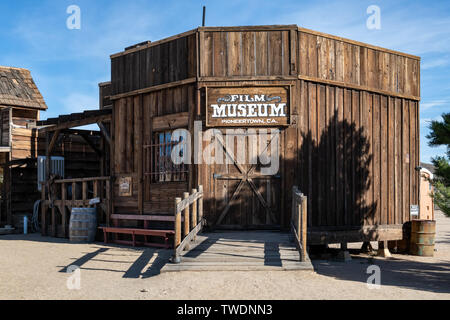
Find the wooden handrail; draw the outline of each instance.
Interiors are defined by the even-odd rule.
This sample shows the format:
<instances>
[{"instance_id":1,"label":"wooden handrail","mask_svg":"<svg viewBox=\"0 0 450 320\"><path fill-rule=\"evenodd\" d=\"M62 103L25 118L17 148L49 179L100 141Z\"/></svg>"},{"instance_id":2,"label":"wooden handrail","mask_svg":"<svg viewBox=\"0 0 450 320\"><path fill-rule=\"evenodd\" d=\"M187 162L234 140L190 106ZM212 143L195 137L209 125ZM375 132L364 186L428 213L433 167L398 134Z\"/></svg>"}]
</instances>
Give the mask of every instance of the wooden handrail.
<instances>
[{"instance_id":1,"label":"wooden handrail","mask_svg":"<svg viewBox=\"0 0 450 320\"><path fill-rule=\"evenodd\" d=\"M204 224L203 215L203 186L200 185L198 189L193 189L191 193L184 193L184 199L179 198L175 198L174 208L175 222L174 228L175 232L174 241L174 254L171 262L177 263L181 262L180 256L182 251L189 246L189 244L197 235L202 229ZM184 218L184 222L182 225L182 214Z\"/></svg>"},{"instance_id":2,"label":"wooden handrail","mask_svg":"<svg viewBox=\"0 0 450 320\"><path fill-rule=\"evenodd\" d=\"M94 202L91 202L92 198L97 198L101 201L96 201L95 203L100 210L104 212L107 225L109 225L109 221L111 212L111 181L110 177L88 177L90 178L67 179L61 179L42 183L41 200L41 208L42 212L41 221L43 235L47 235L48 222L46 218L46 212L51 208L51 217L52 225L51 236L56 236L56 208L62 216L62 236L66 237L67 212L76 207L90 207L94 206ZM92 184L92 196L89 192L88 184ZM71 186L71 197L68 197L68 187Z\"/></svg>"},{"instance_id":3,"label":"wooden handrail","mask_svg":"<svg viewBox=\"0 0 450 320\"><path fill-rule=\"evenodd\" d=\"M309 260L307 252L307 197L299 191L298 187L294 186L292 194L292 207L291 226L291 230L294 236L294 240L299 251L301 261L305 261Z\"/></svg>"}]
</instances>

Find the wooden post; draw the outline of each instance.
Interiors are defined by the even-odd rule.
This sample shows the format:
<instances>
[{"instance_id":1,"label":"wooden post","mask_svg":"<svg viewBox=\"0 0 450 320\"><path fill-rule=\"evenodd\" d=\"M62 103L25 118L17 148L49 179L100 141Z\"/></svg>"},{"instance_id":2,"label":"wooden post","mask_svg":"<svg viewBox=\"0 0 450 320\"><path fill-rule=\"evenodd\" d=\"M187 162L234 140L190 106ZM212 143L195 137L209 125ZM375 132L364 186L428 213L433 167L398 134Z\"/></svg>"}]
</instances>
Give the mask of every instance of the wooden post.
<instances>
[{"instance_id":1,"label":"wooden post","mask_svg":"<svg viewBox=\"0 0 450 320\"><path fill-rule=\"evenodd\" d=\"M378 250L377 255L383 257L387 258L391 257L391 254L388 248L388 241L378 241Z\"/></svg>"},{"instance_id":2,"label":"wooden post","mask_svg":"<svg viewBox=\"0 0 450 320\"><path fill-rule=\"evenodd\" d=\"M99 196L99 180L94 180L93 183L93 198L95 198Z\"/></svg>"},{"instance_id":3,"label":"wooden post","mask_svg":"<svg viewBox=\"0 0 450 320\"><path fill-rule=\"evenodd\" d=\"M67 235L66 230L66 219L67 221L66 214L66 192L67 192L65 183L61 183L61 204L60 209L62 217L62 237L65 238L66 238Z\"/></svg>"},{"instance_id":4,"label":"wooden post","mask_svg":"<svg viewBox=\"0 0 450 320\"><path fill-rule=\"evenodd\" d=\"M177 210L178 205L181 201L181 198L175 198L175 223L174 228L175 232L174 237L174 253L172 261L174 263L180 263L181 261L179 256L177 253L177 249L181 242L181 212Z\"/></svg>"},{"instance_id":5,"label":"wooden post","mask_svg":"<svg viewBox=\"0 0 450 320\"><path fill-rule=\"evenodd\" d=\"M198 213L197 210L197 201L199 200L195 200L192 205L192 228L195 228L197 225L197 217ZM197 189L193 189L192 192L193 195L196 195L197 193Z\"/></svg>"},{"instance_id":6,"label":"wooden post","mask_svg":"<svg viewBox=\"0 0 450 320\"><path fill-rule=\"evenodd\" d=\"M183 237L185 237L189 234L190 230L190 207L188 204L184 210L184 230ZM190 193L186 192L184 194L184 199L188 199L189 198L189 194Z\"/></svg>"},{"instance_id":7,"label":"wooden post","mask_svg":"<svg viewBox=\"0 0 450 320\"><path fill-rule=\"evenodd\" d=\"M47 234L47 222L46 218L47 212L47 208L46 201L47 203L46 196L46 183L42 183L44 184L41 184L41 202L42 200L41 207L41 232L42 236L46 236Z\"/></svg>"},{"instance_id":8,"label":"wooden post","mask_svg":"<svg viewBox=\"0 0 450 320\"><path fill-rule=\"evenodd\" d=\"M106 195L105 194L106 200L106 207L107 205L106 220L107 226L110 226L110 220L112 204L111 203L111 198L110 191L111 193L110 184L110 180L106 180L106 191L105 189Z\"/></svg>"},{"instance_id":9,"label":"wooden post","mask_svg":"<svg viewBox=\"0 0 450 320\"><path fill-rule=\"evenodd\" d=\"M295 223L297 231L298 237L298 242L303 245L302 241L303 237L303 231L302 227L303 227L302 223L303 223L302 217L303 213L303 198L298 198L298 194L296 195L295 208Z\"/></svg>"},{"instance_id":10,"label":"wooden post","mask_svg":"<svg viewBox=\"0 0 450 320\"><path fill-rule=\"evenodd\" d=\"M82 192L83 208L86 204L87 196L87 190L88 190L87 186L87 182L85 181L83 181L82 184Z\"/></svg>"},{"instance_id":11,"label":"wooden post","mask_svg":"<svg viewBox=\"0 0 450 320\"><path fill-rule=\"evenodd\" d=\"M74 181L72 184L72 207L74 207L74 202L76 199L76 184Z\"/></svg>"},{"instance_id":12,"label":"wooden post","mask_svg":"<svg viewBox=\"0 0 450 320\"><path fill-rule=\"evenodd\" d=\"M302 253L303 259L307 260L306 259L307 255L307 219L308 213L307 206L308 200L307 202L308 197L303 197L302 202L301 225L301 231L302 245Z\"/></svg>"},{"instance_id":13,"label":"wooden post","mask_svg":"<svg viewBox=\"0 0 450 320\"><path fill-rule=\"evenodd\" d=\"M295 212L296 196L296 186L293 187L292 196L292 202L291 217L291 221L295 227L295 220L296 222L295 216Z\"/></svg>"},{"instance_id":14,"label":"wooden post","mask_svg":"<svg viewBox=\"0 0 450 320\"><path fill-rule=\"evenodd\" d=\"M52 224L51 235L52 237L56 237L57 228L56 227L56 220L55 205L53 205L51 209L51 218Z\"/></svg>"},{"instance_id":15,"label":"wooden post","mask_svg":"<svg viewBox=\"0 0 450 320\"><path fill-rule=\"evenodd\" d=\"M198 218L199 222L203 223L203 187L201 184L198 191L202 194L201 195L198 202Z\"/></svg>"}]
</instances>

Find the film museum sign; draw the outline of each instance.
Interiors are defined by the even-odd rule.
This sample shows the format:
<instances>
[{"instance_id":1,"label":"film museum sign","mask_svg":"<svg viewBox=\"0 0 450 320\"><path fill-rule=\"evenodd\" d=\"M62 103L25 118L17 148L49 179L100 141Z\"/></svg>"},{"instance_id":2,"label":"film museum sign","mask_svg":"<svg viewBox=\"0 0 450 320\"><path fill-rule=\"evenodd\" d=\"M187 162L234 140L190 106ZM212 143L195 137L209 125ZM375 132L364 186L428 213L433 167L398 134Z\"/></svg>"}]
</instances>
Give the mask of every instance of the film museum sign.
<instances>
[{"instance_id":1,"label":"film museum sign","mask_svg":"<svg viewBox=\"0 0 450 320\"><path fill-rule=\"evenodd\" d=\"M207 88L207 102L206 125L212 127L241 127L252 126L259 127L270 126L274 127L279 126L284 126L289 124L289 90L285 87L254 87L250 88Z\"/></svg>"}]
</instances>

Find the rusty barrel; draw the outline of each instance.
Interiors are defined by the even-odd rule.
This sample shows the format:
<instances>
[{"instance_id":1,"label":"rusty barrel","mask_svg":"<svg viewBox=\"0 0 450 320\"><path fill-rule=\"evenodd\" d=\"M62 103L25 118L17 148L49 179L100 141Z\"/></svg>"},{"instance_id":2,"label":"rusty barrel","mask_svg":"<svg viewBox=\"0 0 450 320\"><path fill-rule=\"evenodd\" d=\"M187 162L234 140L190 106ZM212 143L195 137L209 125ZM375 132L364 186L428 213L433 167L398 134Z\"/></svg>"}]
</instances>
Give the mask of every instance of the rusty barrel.
<instances>
[{"instance_id":1,"label":"rusty barrel","mask_svg":"<svg viewBox=\"0 0 450 320\"><path fill-rule=\"evenodd\" d=\"M411 225L410 253L410 254L420 256L432 257L434 254L435 239L436 229L436 221L426 220L412 220Z\"/></svg>"},{"instance_id":2,"label":"rusty barrel","mask_svg":"<svg viewBox=\"0 0 450 320\"><path fill-rule=\"evenodd\" d=\"M97 213L96 208L73 208L71 212L70 222L69 227L69 236L70 242L75 243L89 243L94 241L96 236L97 228Z\"/></svg>"}]
</instances>

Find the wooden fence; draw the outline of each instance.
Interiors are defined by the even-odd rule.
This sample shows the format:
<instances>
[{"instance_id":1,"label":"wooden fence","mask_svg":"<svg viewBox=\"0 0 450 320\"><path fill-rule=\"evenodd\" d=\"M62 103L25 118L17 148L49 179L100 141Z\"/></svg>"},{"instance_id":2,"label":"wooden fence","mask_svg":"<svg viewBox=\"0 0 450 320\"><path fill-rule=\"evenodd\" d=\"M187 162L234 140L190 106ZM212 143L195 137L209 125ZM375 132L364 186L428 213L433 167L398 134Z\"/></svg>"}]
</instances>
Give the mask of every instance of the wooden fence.
<instances>
[{"instance_id":1,"label":"wooden fence","mask_svg":"<svg viewBox=\"0 0 450 320\"><path fill-rule=\"evenodd\" d=\"M309 260L307 252L307 197L301 193L298 189L298 187L294 186L292 196L292 209L291 228L298 251L299 249L301 261L305 261Z\"/></svg>"},{"instance_id":2,"label":"wooden fence","mask_svg":"<svg viewBox=\"0 0 450 320\"><path fill-rule=\"evenodd\" d=\"M66 179L62 180L51 180L47 183L43 183L41 198L41 229L44 236L49 233L54 237L58 236L65 238L68 236L68 220L72 208L86 208L96 206L99 211L97 216L109 226L109 222L111 203L110 204L111 194L111 184L110 177L94 177L92 178ZM47 213L51 209L50 222L47 218ZM48 230L50 225L50 231Z\"/></svg>"},{"instance_id":3,"label":"wooden fence","mask_svg":"<svg viewBox=\"0 0 450 320\"><path fill-rule=\"evenodd\" d=\"M191 194L185 192L183 200L180 198L175 198L175 219L174 254L172 262L177 263L181 262L180 256L182 251L189 247L190 242L195 239L197 235L202 229L204 225L203 212L203 186L200 185L198 189L199 190L193 189ZM182 213L184 217L183 226L182 223Z\"/></svg>"}]
</instances>

